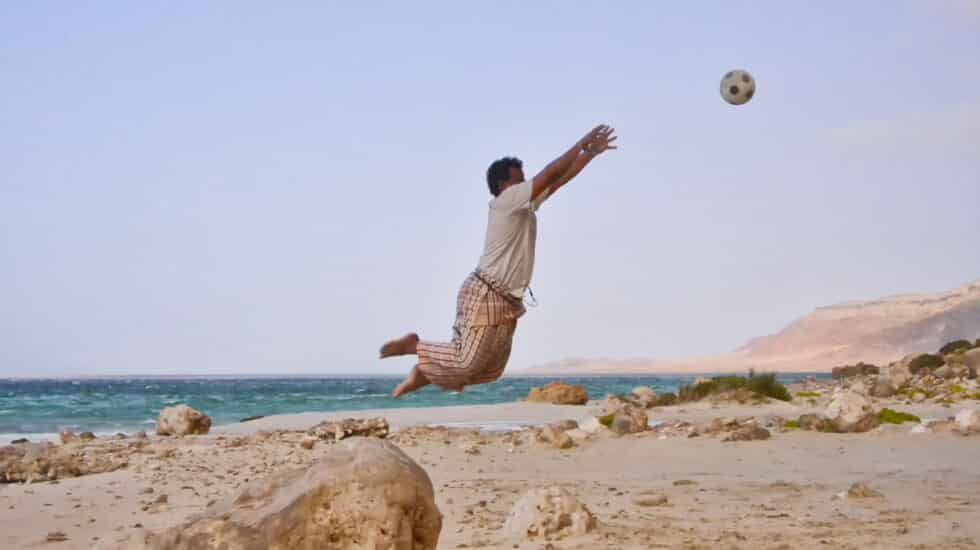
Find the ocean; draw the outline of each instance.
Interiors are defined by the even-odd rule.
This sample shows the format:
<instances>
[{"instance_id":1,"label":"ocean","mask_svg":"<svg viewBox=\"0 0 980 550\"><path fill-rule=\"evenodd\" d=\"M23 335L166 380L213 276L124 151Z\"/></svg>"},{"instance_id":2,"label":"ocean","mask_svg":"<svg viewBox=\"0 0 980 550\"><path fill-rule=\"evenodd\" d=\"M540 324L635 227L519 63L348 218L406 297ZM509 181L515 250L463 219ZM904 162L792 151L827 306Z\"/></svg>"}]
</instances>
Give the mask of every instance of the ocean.
<instances>
[{"instance_id":1,"label":"ocean","mask_svg":"<svg viewBox=\"0 0 980 550\"><path fill-rule=\"evenodd\" d=\"M592 398L602 398L611 393L624 393L639 385L649 386L659 391L675 391L679 385L694 380L694 375L553 377L546 378L506 377L495 383L468 387L462 392L444 392L430 386L394 401L389 395L400 377L198 377L192 378L126 377L95 379L0 379L0 445L22 437L34 441L53 438L63 428L105 435L154 430L157 414L164 407L184 403L211 416L215 425L236 423L247 417L304 412L320 412L407 407L449 406L513 402L526 396L530 388L555 380L584 385ZM786 384L810 376L829 378L828 373L795 373L778 376Z\"/></svg>"}]
</instances>

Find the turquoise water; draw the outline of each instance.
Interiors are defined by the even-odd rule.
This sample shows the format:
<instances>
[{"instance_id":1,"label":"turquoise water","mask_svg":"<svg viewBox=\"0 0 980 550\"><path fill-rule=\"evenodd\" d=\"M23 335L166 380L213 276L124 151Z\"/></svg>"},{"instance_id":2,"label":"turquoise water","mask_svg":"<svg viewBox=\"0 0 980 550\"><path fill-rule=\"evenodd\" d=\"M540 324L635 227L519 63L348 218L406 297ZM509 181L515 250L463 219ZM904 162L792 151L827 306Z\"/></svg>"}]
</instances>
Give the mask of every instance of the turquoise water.
<instances>
[{"instance_id":1,"label":"turquoise water","mask_svg":"<svg viewBox=\"0 0 980 550\"><path fill-rule=\"evenodd\" d=\"M234 423L251 416L315 411L320 412L400 407L445 406L512 402L526 396L530 388L556 379L585 385L591 398L603 398L606 394L627 392L637 385L648 385L659 391L676 391L679 384L693 380L694 376L630 377L592 377L536 378L506 377L495 383L468 387L463 393L445 392L429 387L395 401L388 395L400 379L395 377L241 378L130 378L63 380L0 380L0 439L8 441L18 437L37 439L55 434L62 428L106 434L119 432L130 433L153 429L157 415L163 407L183 402L211 416L216 425ZM811 375L826 378L827 374L804 373L780 376L781 381L790 382Z\"/></svg>"}]
</instances>

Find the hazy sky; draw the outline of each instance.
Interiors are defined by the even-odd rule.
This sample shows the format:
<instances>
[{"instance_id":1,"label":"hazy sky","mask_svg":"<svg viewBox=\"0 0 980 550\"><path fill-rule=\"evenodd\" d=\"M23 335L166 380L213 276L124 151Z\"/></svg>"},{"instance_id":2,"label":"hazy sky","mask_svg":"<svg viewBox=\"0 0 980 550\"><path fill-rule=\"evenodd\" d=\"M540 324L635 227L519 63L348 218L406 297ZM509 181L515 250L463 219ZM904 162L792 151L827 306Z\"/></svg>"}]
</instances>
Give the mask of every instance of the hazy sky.
<instances>
[{"instance_id":1,"label":"hazy sky","mask_svg":"<svg viewBox=\"0 0 980 550\"><path fill-rule=\"evenodd\" d=\"M429 338L449 338L458 286L479 259L487 215L486 166L497 157L516 153L534 173L596 123L609 122L619 130L621 148L597 160L539 211L538 260L532 286L540 303L519 324L510 370L565 357L678 357L727 351L756 335L771 333L819 305L896 293L947 289L980 276L980 1L848 2L440 2L256 2L5 2L0 5L0 376L143 373L165 374L406 372L412 360L375 360L382 340L412 329ZM721 101L717 82L729 68L748 68L759 83L753 102L737 109Z\"/></svg>"}]
</instances>

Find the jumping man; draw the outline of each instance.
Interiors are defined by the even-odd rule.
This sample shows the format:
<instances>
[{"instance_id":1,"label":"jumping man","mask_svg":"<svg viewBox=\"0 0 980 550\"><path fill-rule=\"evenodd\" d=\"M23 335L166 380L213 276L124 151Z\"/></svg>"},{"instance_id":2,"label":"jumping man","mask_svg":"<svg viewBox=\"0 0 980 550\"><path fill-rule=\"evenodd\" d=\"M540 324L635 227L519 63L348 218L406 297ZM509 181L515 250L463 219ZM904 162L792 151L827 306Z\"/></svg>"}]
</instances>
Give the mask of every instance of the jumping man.
<instances>
[{"instance_id":1,"label":"jumping man","mask_svg":"<svg viewBox=\"0 0 980 550\"><path fill-rule=\"evenodd\" d=\"M597 156L610 149L616 149L614 129L602 124L588 133L563 154L548 165L529 182L525 182L521 160L507 156L492 163L487 172L487 185L494 198L490 201L488 223L484 250L477 269L465 280L458 294L456 316L451 343L421 341L416 333L411 333L382 345L380 358L415 354L419 361L404 381L391 394L396 398L430 384L452 391L462 391L465 386L493 382L501 376L509 358L517 321L526 311L522 301L531 279L534 261L537 223L536 211L544 201L574 177Z\"/></svg>"}]
</instances>

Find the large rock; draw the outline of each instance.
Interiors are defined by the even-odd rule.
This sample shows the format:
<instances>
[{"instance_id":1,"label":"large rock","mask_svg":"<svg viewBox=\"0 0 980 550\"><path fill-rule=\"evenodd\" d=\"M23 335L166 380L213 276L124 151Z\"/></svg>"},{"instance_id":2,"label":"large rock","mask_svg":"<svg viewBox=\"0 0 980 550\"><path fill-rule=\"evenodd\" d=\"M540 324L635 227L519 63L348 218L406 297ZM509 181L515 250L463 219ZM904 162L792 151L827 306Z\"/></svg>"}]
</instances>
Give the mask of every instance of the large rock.
<instances>
[{"instance_id":1,"label":"large rock","mask_svg":"<svg viewBox=\"0 0 980 550\"><path fill-rule=\"evenodd\" d=\"M956 372L953 367L948 364L934 369L933 374L936 378L941 379L951 379L956 376Z\"/></svg>"},{"instance_id":2,"label":"large rock","mask_svg":"<svg viewBox=\"0 0 980 550\"><path fill-rule=\"evenodd\" d=\"M887 369L888 378L891 380L892 384L896 391L903 389L913 378L913 374L910 368L911 361L916 358L919 354L909 354L899 361L891 364Z\"/></svg>"},{"instance_id":3,"label":"large rock","mask_svg":"<svg viewBox=\"0 0 980 550\"><path fill-rule=\"evenodd\" d=\"M358 419L350 418L337 421L324 421L308 430L308 434L322 440L338 441L350 437L369 437L386 438L389 434L389 425L386 419L381 417Z\"/></svg>"},{"instance_id":4,"label":"large rock","mask_svg":"<svg viewBox=\"0 0 980 550\"><path fill-rule=\"evenodd\" d=\"M770 432L766 429L760 426L753 424L748 424L737 429L725 437L724 441L728 442L739 441L745 441L766 440L770 438Z\"/></svg>"},{"instance_id":5,"label":"large rock","mask_svg":"<svg viewBox=\"0 0 980 550\"><path fill-rule=\"evenodd\" d=\"M160 533L144 533L140 540L122 541L117 550L143 548L158 550L297 550L330 549L370 550L383 548L393 550L428 550L437 548L443 518L435 504L432 483L424 470L390 442L372 438L354 438L329 447L322 460L306 468L279 474L254 484L210 508L203 514Z\"/></svg>"},{"instance_id":6,"label":"large rock","mask_svg":"<svg viewBox=\"0 0 980 550\"><path fill-rule=\"evenodd\" d=\"M658 394L652 388L645 386L637 386L631 392L632 396L645 407L648 408L652 406L657 402Z\"/></svg>"},{"instance_id":7,"label":"large rock","mask_svg":"<svg viewBox=\"0 0 980 550\"><path fill-rule=\"evenodd\" d=\"M859 363L855 365L836 367L832 368L832 378L836 380L857 376L875 375L879 374L879 367L869 364Z\"/></svg>"},{"instance_id":8,"label":"large rock","mask_svg":"<svg viewBox=\"0 0 980 550\"><path fill-rule=\"evenodd\" d=\"M829 431L833 431L833 424L829 419L822 415L810 413L799 416L798 422L800 429L805 430L825 432Z\"/></svg>"},{"instance_id":9,"label":"large rock","mask_svg":"<svg viewBox=\"0 0 980 550\"><path fill-rule=\"evenodd\" d=\"M950 355L945 357L949 364L966 366L971 369L972 374L975 378L977 372L980 371L980 348L975 348L964 352Z\"/></svg>"},{"instance_id":10,"label":"large rock","mask_svg":"<svg viewBox=\"0 0 980 550\"><path fill-rule=\"evenodd\" d=\"M182 404L172 407L167 407L161 410L157 420L156 431L157 435L169 436L202 435L209 433L212 422L210 417L186 405Z\"/></svg>"},{"instance_id":11,"label":"large rock","mask_svg":"<svg viewBox=\"0 0 980 550\"><path fill-rule=\"evenodd\" d=\"M47 443L41 444L25 443L23 444L0 447L0 482L20 482L51 481L59 479L114 471L128 466L128 454L123 447L111 447L87 449L68 448Z\"/></svg>"},{"instance_id":12,"label":"large rock","mask_svg":"<svg viewBox=\"0 0 980 550\"><path fill-rule=\"evenodd\" d=\"M838 388L826 410L825 416L830 419L836 431L841 432L864 432L877 427L877 419L870 400L865 396L855 392Z\"/></svg>"},{"instance_id":13,"label":"large rock","mask_svg":"<svg viewBox=\"0 0 980 550\"><path fill-rule=\"evenodd\" d=\"M607 413L603 418L611 431L620 435L642 432L648 430L648 417L646 413L642 408L611 398L607 403Z\"/></svg>"},{"instance_id":14,"label":"large rock","mask_svg":"<svg viewBox=\"0 0 980 550\"><path fill-rule=\"evenodd\" d=\"M892 380L888 374L880 374L871 387L870 393L873 397L880 398L886 398L891 397L896 394L897 389Z\"/></svg>"},{"instance_id":15,"label":"large rock","mask_svg":"<svg viewBox=\"0 0 980 550\"><path fill-rule=\"evenodd\" d=\"M542 402L567 405L585 405L588 401L588 395L584 386L580 385L572 385L562 382L553 382L542 387L532 388L527 397L527 401L536 402Z\"/></svg>"},{"instance_id":16,"label":"large rock","mask_svg":"<svg viewBox=\"0 0 980 550\"><path fill-rule=\"evenodd\" d=\"M980 413L972 409L962 409L955 417L953 428L956 432L964 435L968 435L980 433Z\"/></svg>"},{"instance_id":17,"label":"large rock","mask_svg":"<svg viewBox=\"0 0 980 550\"><path fill-rule=\"evenodd\" d=\"M538 538L559 539L566 536L583 535L595 529L597 524L595 517L576 497L565 488L553 486L548 488L535 490L528 493L517 502L504 526L505 530L524 538L531 539Z\"/></svg>"}]
</instances>

